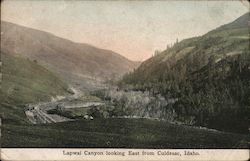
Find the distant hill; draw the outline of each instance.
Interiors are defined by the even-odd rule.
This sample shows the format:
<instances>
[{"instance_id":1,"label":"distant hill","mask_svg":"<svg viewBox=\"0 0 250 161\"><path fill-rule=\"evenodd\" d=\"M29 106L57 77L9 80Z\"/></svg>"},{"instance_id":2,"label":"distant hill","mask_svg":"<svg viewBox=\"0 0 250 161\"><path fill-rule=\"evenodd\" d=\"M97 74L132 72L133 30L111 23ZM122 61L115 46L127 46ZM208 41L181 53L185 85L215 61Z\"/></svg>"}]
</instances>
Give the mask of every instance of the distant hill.
<instances>
[{"instance_id":1,"label":"distant hill","mask_svg":"<svg viewBox=\"0 0 250 161\"><path fill-rule=\"evenodd\" d=\"M228 24L211 31L204 35L203 36L186 39L176 44L172 47L149 59L141 63L137 70L135 70L134 74L135 78L136 76L143 81L152 79L161 78L168 73L171 68L176 68L184 70L181 66L182 64L189 73L200 69L207 64L208 64L210 57L215 57L216 61L219 61L227 56L232 55L231 56L240 54L244 50L249 49L249 28L248 24L249 18L249 14L248 12L231 23ZM238 21L241 24L237 24ZM226 31L222 28L227 29Z\"/></svg>"},{"instance_id":2,"label":"distant hill","mask_svg":"<svg viewBox=\"0 0 250 161\"><path fill-rule=\"evenodd\" d=\"M193 124L237 132L241 131L248 132L247 120L249 120L250 96L250 65L249 24L249 14L248 12L231 23L222 26L202 36L188 39L176 43L171 47L144 62L133 72L124 76L123 80L118 83L122 88L128 88L134 90L149 90L153 95L160 94L167 98L178 98L178 101L168 108L173 108L178 115L176 119L189 124Z\"/></svg>"},{"instance_id":3,"label":"distant hill","mask_svg":"<svg viewBox=\"0 0 250 161\"><path fill-rule=\"evenodd\" d=\"M41 101L46 101L50 100L53 96L69 94L68 91L68 86L63 82L54 74L43 67L32 61L25 58L14 56L8 53L1 51L1 59L3 63L1 70L2 74L1 88L0 97L0 111L1 117L6 124L9 121L13 120L17 121L26 120L24 113L24 105L28 103L33 103Z\"/></svg>"},{"instance_id":4,"label":"distant hill","mask_svg":"<svg viewBox=\"0 0 250 161\"><path fill-rule=\"evenodd\" d=\"M215 30L222 30L231 29L240 28L244 28L248 26L249 26L250 17L250 13L248 12L246 13L234 21L230 23L223 25Z\"/></svg>"},{"instance_id":5,"label":"distant hill","mask_svg":"<svg viewBox=\"0 0 250 161\"><path fill-rule=\"evenodd\" d=\"M23 56L32 60L36 60L40 64L57 73L63 78L71 83L85 85L85 87L91 86L91 83L96 82L105 81L111 79L117 78L138 66L138 62L134 62L129 60L122 56L112 51L108 50L100 49L93 46L87 44L77 43L58 37L49 33L25 27L21 26L12 23L1 21L1 48L14 54Z\"/></svg>"}]
</instances>

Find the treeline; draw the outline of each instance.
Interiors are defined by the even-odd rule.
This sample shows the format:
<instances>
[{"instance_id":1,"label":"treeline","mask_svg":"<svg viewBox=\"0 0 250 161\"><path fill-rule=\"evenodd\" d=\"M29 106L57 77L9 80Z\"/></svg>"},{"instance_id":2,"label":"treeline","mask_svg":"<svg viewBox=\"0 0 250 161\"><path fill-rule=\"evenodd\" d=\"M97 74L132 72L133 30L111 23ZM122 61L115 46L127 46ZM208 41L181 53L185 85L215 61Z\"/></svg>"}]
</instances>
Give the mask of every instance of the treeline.
<instances>
[{"instance_id":1,"label":"treeline","mask_svg":"<svg viewBox=\"0 0 250 161\"><path fill-rule=\"evenodd\" d=\"M162 120L166 120L172 122L175 120L176 115L174 110L172 106L170 105L172 104L177 100L173 99L167 99L159 95L152 96L148 91L143 92L141 91L134 91L120 90L113 88L112 89L104 90L100 90L92 92L93 95L97 96L106 102L106 103L105 107L101 109L96 110L102 113L105 111L108 115L105 116L110 117L123 117L140 118L144 118Z\"/></svg>"},{"instance_id":2,"label":"treeline","mask_svg":"<svg viewBox=\"0 0 250 161\"><path fill-rule=\"evenodd\" d=\"M222 62L215 64L209 64L199 71L191 75L187 82L182 83L180 86L181 91L180 93L179 100L174 106L174 108L179 117L182 121L190 119L195 119L195 124L205 126L222 130L235 132L248 133L249 120L250 112L250 73L249 66L250 59L249 54L241 55L223 60Z\"/></svg>"},{"instance_id":3,"label":"treeline","mask_svg":"<svg viewBox=\"0 0 250 161\"><path fill-rule=\"evenodd\" d=\"M248 129L250 112L250 62L249 39L233 39L228 37L212 36L213 37L206 36L183 41L145 62L135 71L124 76L123 80L118 83L121 89L141 91L148 91L153 95L160 94L166 98L178 98L178 101L173 104L173 109L177 115L176 120L188 124L208 127L233 132L248 133ZM163 59L168 56L166 60Z\"/></svg>"}]
</instances>

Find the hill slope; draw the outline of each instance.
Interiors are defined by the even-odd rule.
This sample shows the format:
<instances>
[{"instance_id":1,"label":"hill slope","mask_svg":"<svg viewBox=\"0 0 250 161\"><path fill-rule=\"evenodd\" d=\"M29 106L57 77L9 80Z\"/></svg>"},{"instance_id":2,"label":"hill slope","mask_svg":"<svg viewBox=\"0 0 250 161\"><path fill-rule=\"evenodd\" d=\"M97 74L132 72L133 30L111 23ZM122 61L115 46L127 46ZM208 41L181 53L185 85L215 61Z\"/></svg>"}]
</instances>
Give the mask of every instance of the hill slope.
<instances>
[{"instance_id":1,"label":"hill slope","mask_svg":"<svg viewBox=\"0 0 250 161\"><path fill-rule=\"evenodd\" d=\"M35 125L27 122L24 112L24 104L34 102L48 100L51 96L67 94L67 86L52 73L40 66L35 62L24 58L11 55L5 52L1 52L1 56L3 63L1 70L3 74L3 81L1 82L0 101L0 114L3 124L1 127L2 136L1 141L1 146L6 148L41 147L70 147L121 148L210 148L247 148L248 137L244 135L239 135L189 127L185 126L170 124L166 122L155 121L142 119L125 119L111 118L107 119L97 118L93 120L81 120L69 122L65 122L54 124L47 124Z\"/></svg>"},{"instance_id":2,"label":"hill slope","mask_svg":"<svg viewBox=\"0 0 250 161\"><path fill-rule=\"evenodd\" d=\"M167 73L174 68L178 68L178 70L182 70L187 74L189 74L200 69L209 63L209 60L213 59L217 62L221 60L230 56L236 56L241 54L249 49L249 29L248 22L249 18L249 13L242 16L233 22L222 26L202 36L193 38L187 39L175 44L174 46L151 58L141 64L133 76L139 79L152 81L152 79L162 79L167 75L173 75L171 76L176 77L172 74ZM176 73L178 78L181 75ZM237 27L237 22L240 22Z\"/></svg>"},{"instance_id":3,"label":"hill slope","mask_svg":"<svg viewBox=\"0 0 250 161\"><path fill-rule=\"evenodd\" d=\"M218 30L232 29L239 28L243 28L249 25L250 15L249 13L246 13L234 21L228 24L224 25L223 25L220 27L215 30Z\"/></svg>"},{"instance_id":4,"label":"hill slope","mask_svg":"<svg viewBox=\"0 0 250 161\"><path fill-rule=\"evenodd\" d=\"M120 83L121 86L135 90L150 90L153 95L160 94L168 98L178 98L178 101L168 107L174 110L177 114L176 120L191 124L206 126L223 130L238 132L248 132L250 100L250 61L249 38L249 28L248 24L249 18L249 12L233 22L212 31L202 36L184 40L176 44L170 48L142 63L139 68L132 73L126 75Z\"/></svg>"},{"instance_id":5,"label":"hill slope","mask_svg":"<svg viewBox=\"0 0 250 161\"><path fill-rule=\"evenodd\" d=\"M52 73L46 69L42 67L36 63L27 59L22 58L11 55L5 52L1 52L1 57L3 64L1 71L3 76L1 84L0 100L1 113L1 117L6 124L9 121L25 121L24 108L23 110L25 104L30 103L41 101L50 100L52 96L60 95L64 95L68 93L67 90L68 86Z\"/></svg>"},{"instance_id":6,"label":"hill slope","mask_svg":"<svg viewBox=\"0 0 250 161\"><path fill-rule=\"evenodd\" d=\"M76 83L83 84L90 80L95 80L104 81L111 78L119 77L129 71L136 67L138 63L131 61L120 55L114 52L107 50L101 49L85 44L76 43L53 35L49 33L33 29L2 21L1 24L1 48L14 54L18 54L22 56L26 57L32 60L37 60L39 64L41 64L45 66L52 71L54 71L71 83ZM85 85L89 86L90 84Z\"/></svg>"}]
</instances>

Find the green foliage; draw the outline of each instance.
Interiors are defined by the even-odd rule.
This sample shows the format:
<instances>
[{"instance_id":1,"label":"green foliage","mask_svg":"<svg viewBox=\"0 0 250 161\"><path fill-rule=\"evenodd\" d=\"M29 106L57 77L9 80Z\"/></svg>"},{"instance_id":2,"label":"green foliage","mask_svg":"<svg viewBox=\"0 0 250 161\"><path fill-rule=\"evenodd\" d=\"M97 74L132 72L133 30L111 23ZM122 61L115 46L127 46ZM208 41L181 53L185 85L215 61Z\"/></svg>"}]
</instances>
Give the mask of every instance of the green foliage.
<instances>
[{"instance_id":1,"label":"green foliage","mask_svg":"<svg viewBox=\"0 0 250 161\"><path fill-rule=\"evenodd\" d=\"M224 30L217 30L200 37L184 40L178 43L159 54L142 63L142 65L135 71L126 75L118 84L120 88L133 90L148 91L153 95L161 94L166 98L179 98L173 107L177 115L177 120L187 124L191 124L235 132L244 133L248 133L248 125L250 113L249 105L250 85L250 69L249 28L243 27ZM224 121L215 122L221 119Z\"/></svg>"}]
</instances>

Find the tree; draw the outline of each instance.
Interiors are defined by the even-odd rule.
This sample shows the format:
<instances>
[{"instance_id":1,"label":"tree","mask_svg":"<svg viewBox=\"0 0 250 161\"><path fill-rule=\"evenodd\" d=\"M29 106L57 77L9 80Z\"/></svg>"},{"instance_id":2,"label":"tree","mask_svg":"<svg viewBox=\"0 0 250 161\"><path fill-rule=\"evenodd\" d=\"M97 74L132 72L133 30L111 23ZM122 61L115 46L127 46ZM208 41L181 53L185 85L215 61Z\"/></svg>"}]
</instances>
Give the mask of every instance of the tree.
<instances>
[{"instance_id":1,"label":"tree","mask_svg":"<svg viewBox=\"0 0 250 161\"><path fill-rule=\"evenodd\" d=\"M154 56L156 56L162 52L159 50L155 50Z\"/></svg>"},{"instance_id":2,"label":"tree","mask_svg":"<svg viewBox=\"0 0 250 161\"><path fill-rule=\"evenodd\" d=\"M209 68L208 70L208 74L209 82L211 82L212 76L214 73L215 63L216 59L214 55L213 55L211 56L210 56L208 64Z\"/></svg>"}]
</instances>

